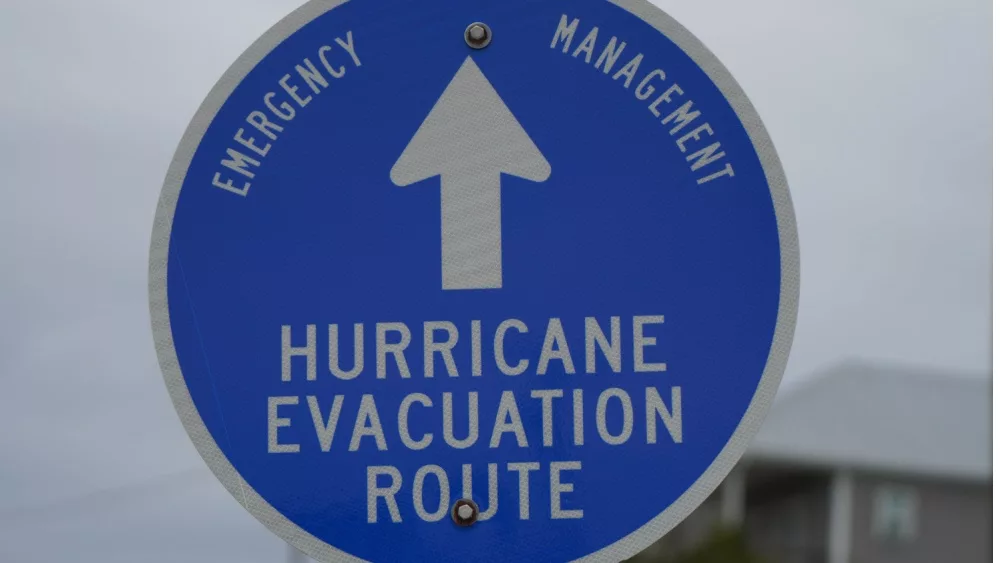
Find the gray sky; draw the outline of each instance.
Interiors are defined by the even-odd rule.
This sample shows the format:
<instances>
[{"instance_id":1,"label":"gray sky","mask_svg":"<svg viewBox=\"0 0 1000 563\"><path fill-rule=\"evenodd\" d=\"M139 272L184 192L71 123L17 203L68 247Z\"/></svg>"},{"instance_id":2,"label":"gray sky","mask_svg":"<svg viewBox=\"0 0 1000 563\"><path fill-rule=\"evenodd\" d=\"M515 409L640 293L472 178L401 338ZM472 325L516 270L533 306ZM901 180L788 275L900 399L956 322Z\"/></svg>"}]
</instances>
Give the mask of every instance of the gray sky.
<instances>
[{"instance_id":1,"label":"gray sky","mask_svg":"<svg viewBox=\"0 0 1000 563\"><path fill-rule=\"evenodd\" d=\"M300 3L295 0L177 0L157 3L128 0L6 0L0 7L0 163L5 174L0 193L0 422L0 560L23 562L280 561L283 547L237 505L205 470L172 410L155 360L148 323L146 288L147 252L153 214L166 167L190 117L220 75L256 37ZM793 382L845 357L877 358L989 375L991 284L991 3L987 0L759 0L754 2L661 0L656 2L703 40L737 78L764 119L783 161L795 204L802 256L802 283L798 330L786 379ZM152 484L61 505L59 500L152 480Z\"/></svg>"}]
</instances>

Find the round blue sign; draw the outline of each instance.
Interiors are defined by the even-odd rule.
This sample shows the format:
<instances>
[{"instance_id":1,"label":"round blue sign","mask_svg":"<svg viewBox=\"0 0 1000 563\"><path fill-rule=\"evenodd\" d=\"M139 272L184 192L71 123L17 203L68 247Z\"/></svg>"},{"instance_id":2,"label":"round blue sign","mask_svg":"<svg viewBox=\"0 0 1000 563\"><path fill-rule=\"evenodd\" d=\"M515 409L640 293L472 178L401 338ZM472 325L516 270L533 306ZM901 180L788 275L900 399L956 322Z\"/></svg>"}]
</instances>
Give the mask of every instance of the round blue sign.
<instances>
[{"instance_id":1,"label":"round blue sign","mask_svg":"<svg viewBox=\"0 0 1000 563\"><path fill-rule=\"evenodd\" d=\"M165 182L151 248L151 308L158 355L172 399L191 438L215 474L243 506L281 537L320 561L618 561L633 555L670 530L711 493L742 454L770 404L788 357L797 306L798 252L792 206L778 158L752 105L720 63L688 31L644 0L352 0L312 0L272 29L239 59L210 94L183 139Z\"/></svg>"}]
</instances>

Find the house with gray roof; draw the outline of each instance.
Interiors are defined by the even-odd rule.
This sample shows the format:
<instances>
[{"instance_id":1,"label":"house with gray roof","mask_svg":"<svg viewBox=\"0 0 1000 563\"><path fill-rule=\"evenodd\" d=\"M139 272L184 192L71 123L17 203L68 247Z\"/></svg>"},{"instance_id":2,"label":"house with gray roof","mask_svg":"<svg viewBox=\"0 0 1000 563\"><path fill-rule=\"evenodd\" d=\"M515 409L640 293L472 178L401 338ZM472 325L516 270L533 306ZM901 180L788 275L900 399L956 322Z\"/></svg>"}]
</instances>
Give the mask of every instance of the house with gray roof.
<instances>
[{"instance_id":1,"label":"house with gray roof","mask_svg":"<svg viewBox=\"0 0 1000 563\"><path fill-rule=\"evenodd\" d=\"M849 361L780 393L749 451L719 489L683 523L635 561L669 561L671 556L694 548L720 526L741 528L750 549L770 563L986 563L992 560L991 379L872 363Z\"/></svg>"}]
</instances>

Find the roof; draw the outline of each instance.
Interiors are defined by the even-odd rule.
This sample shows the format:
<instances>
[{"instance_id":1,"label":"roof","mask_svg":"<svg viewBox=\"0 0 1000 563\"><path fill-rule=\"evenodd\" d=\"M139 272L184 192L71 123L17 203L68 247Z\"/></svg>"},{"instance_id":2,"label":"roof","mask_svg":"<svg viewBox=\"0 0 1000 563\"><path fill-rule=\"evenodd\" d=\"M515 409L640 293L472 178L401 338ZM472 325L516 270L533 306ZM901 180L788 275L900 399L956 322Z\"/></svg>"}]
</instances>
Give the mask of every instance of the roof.
<instances>
[{"instance_id":1,"label":"roof","mask_svg":"<svg viewBox=\"0 0 1000 563\"><path fill-rule=\"evenodd\" d=\"M991 480L991 377L979 377L857 361L842 364L798 385L785 395L779 396L749 450L747 459L810 464L968 480Z\"/></svg>"}]
</instances>

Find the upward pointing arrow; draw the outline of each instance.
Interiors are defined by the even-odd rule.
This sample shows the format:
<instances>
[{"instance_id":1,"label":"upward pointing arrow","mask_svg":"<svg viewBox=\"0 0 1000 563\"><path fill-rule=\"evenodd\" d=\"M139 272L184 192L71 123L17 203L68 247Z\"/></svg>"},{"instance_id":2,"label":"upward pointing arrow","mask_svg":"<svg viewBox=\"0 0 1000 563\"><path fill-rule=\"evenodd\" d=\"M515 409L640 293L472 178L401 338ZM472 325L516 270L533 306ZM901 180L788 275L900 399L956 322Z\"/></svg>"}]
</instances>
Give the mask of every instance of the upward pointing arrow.
<instances>
[{"instance_id":1,"label":"upward pointing arrow","mask_svg":"<svg viewBox=\"0 0 1000 563\"><path fill-rule=\"evenodd\" d=\"M552 168L471 57L467 57L391 170L390 177L394 184L401 187L441 175L442 288L446 290L502 288L500 180L503 173L538 182L547 180Z\"/></svg>"}]
</instances>

